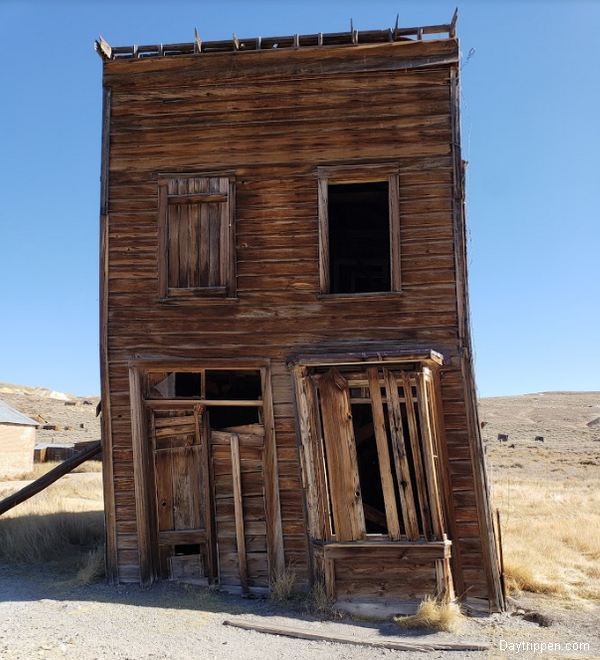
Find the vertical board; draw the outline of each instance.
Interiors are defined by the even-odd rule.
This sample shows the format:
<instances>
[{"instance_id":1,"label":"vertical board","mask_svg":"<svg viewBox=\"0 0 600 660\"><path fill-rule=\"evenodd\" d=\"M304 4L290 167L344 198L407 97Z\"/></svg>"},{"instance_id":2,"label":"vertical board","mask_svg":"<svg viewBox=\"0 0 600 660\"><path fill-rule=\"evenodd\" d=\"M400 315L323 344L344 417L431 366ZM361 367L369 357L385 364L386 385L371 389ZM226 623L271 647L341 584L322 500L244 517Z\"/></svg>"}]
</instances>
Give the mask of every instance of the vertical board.
<instances>
[{"instance_id":1,"label":"vertical board","mask_svg":"<svg viewBox=\"0 0 600 660\"><path fill-rule=\"evenodd\" d=\"M269 584L268 544L264 487L264 433L257 433L262 429L257 425L236 427L236 433L228 431L211 431L210 442L215 508L215 534L216 538L219 582L222 587L252 591L257 588L266 589Z\"/></svg>"},{"instance_id":2,"label":"vertical board","mask_svg":"<svg viewBox=\"0 0 600 660\"><path fill-rule=\"evenodd\" d=\"M423 531L425 538L429 539L431 535L431 525L430 510L428 502L426 486L426 479L424 470L416 416L412 392L412 384L410 374L403 372L402 377L402 383L404 394L406 408L411 450L415 472L415 479L417 487L417 494L421 516Z\"/></svg>"},{"instance_id":3,"label":"vertical board","mask_svg":"<svg viewBox=\"0 0 600 660\"><path fill-rule=\"evenodd\" d=\"M230 437L231 449L231 461L233 493L236 539L240 582L243 594L248 592L248 573L246 551L244 516L242 496L241 473L239 438L238 434L232 433Z\"/></svg>"},{"instance_id":4,"label":"vertical board","mask_svg":"<svg viewBox=\"0 0 600 660\"><path fill-rule=\"evenodd\" d=\"M383 372L386 391L387 407L395 466L402 512L407 538L411 540L418 540L419 534L418 521L410 471L407 458L406 447L403 428L402 413L398 392L398 384L392 372L384 368Z\"/></svg>"},{"instance_id":5,"label":"vertical board","mask_svg":"<svg viewBox=\"0 0 600 660\"><path fill-rule=\"evenodd\" d=\"M365 522L358 473L358 467L347 381L336 369L332 369L319 379L319 389L324 441L327 458L327 466L336 537L337 541L346 541L362 539L366 536Z\"/></svg>"},{"instance_id":6,"label":"vertical board","mask_svg":"<svg viewBox=\"0 0 600 660\"><path fill-rule=\"evenodd\" d=\"M373 422L382 487L388 533L392 540L400 540L400 528L390 460L381 392L378 369L373 367L367 370L371 402Z\"/></svg>"},{"instance_id":7,"label":"vertical board","mask_svg":"<svg viewBox=\"0 0 600 660\"><path fill-rule=\"evenodd\" d=\"M160 531L174 529L173 503L172 462L172 452L167 450L160 450L155 452L154 456L155 474L155 484L157 495L157 507L158 529Z\"/></svg>"}]
</instances>

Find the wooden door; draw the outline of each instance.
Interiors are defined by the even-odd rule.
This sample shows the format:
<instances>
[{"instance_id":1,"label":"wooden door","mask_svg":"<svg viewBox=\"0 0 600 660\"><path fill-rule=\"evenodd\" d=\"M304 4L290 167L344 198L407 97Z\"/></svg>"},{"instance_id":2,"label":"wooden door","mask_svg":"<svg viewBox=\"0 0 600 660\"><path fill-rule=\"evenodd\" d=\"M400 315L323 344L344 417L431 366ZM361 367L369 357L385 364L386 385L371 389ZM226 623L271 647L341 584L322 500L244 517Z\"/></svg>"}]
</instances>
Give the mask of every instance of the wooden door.
<instances>
[{"instance_id":1,"label":"wooden door","mask_svg":"<svg viewBox=\"0 0 600 660\"><path fill-rule=\"evenodd\" d=\"M161 576L202 583L210 581L214 576L214 561L211 514L210 479L208 469L208 450L204 428L202 407L186 410L155 410L152 415L151 432L153 454L159 560Z\"/></svg>"},{"instance_id":2,"label":"wooden door","mask_svg":"<svg viewBox=\"0 0 600 660\"><path fill-rule=\"evenodd\" d=\"M264 428L260 423L211 431L210 442L215 504L215 533L219 580L219 585L227 591L247 593L262 593L267 591L269 586L269 561L267 546L264 471Z\"/></svg>"}]
</instances>

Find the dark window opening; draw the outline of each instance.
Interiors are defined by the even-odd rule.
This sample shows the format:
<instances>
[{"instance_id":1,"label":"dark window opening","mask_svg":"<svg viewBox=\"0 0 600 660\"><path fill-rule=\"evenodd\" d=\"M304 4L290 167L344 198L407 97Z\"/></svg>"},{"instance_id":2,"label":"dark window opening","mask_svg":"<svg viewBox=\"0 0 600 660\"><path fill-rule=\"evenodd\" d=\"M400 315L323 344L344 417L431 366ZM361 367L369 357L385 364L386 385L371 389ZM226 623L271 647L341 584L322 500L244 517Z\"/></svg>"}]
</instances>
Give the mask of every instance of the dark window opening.
<instances>
[{"instance_id":1,"label":"dark window opening","mask_svg":"<svg viewBox=\"0 0 600 660\"><path fill-rule=\"evenodd\" d=\"M209 414L210 423L210 427L215 430L220 430L235 426L240 426L248 424L257 424L262 423L259 408L252 406L211 406Z\"/></svg>"},{"instance_id":2,"label":"dark window opening","mask_svg":"<svg viewBox=\"0 0 600 660\"><path fill-rule=\"evenodd\" d=\"M261 400L261 381L260 372L256 371L241 371L237 372L233 371L206 371L206 398L210 400Z\"/></svg>"},{"instance_id":3,"label":"dark window opening","mask_svg":"<svg viewBox=\"0 0 600 660\"><path fill-rule=\"evenodd\" d=\"M175 397L188 398L201 397L201 373L183 372L177 372L175 375Z\"/></svg>"},{"instance_id":4,"label":"dark window opening","mask_svg":"<svg viewBox=\"0 0 600 660\"><path fill-rule=\"evenodd\" d=\"M359 293L391 291L390 258L389 200L389 186L387 182L340 184L329 184L328 189L328 225L329 241L330 293Z\"/></svg>"},{"instance_id":5,"label":"dark window opening","mask_svg":"<svg viewBox=\"0 0 600 660\"><path fill-rule=\"evenodd\" d=\"M366 530L367 534L387 534L386 512L382 486L376 441L374 433L372 412L370 404L354 404L352 408L352 414L359 475Z\"/></svg>"},{"instance_id":6,"label":"dark window opening","mask_svg":"<svg viewBox=\"0 0 600 660\"><path fill-rule=\"evenodd\" d=\"M174 545L174 555L200 555L200 544L182 544L180 545Z\"/></svg>"}]
</instances>

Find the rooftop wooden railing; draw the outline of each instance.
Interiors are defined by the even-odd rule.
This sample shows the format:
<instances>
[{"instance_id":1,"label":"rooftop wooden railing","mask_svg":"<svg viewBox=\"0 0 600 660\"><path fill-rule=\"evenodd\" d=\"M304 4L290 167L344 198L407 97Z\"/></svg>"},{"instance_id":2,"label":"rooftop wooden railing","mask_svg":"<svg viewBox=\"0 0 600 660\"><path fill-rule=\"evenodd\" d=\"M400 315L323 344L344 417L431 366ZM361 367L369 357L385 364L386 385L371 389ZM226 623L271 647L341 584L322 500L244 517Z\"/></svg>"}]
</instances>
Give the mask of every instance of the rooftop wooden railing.
<instances>
[{"instance_id":1,"label":"rooftop wooden railing","mask_svg":"<svg viewBox=\"0 0 600 660\"><path fill-rule=\"evenodd\" d=\"M319 47L349 45L358 45L409 40L421 40L428 36L445 35L449 38L455 38L458 13L456 9L450 23L430 26L400 27L397 19L395 27L381 30L360 31L354 28L351 20L350 31L334 33L299 34L276 37L266 37L238 38L234 33L229 40L208 41L203 42L195 28L193 42L169 44L136 45L112 47L101 36L95 43L96 52L105 60L128 59L185 55L194 55L229 52L260 51L276 49L298 49L306 47Z\"/></svg>"}]
</instances>

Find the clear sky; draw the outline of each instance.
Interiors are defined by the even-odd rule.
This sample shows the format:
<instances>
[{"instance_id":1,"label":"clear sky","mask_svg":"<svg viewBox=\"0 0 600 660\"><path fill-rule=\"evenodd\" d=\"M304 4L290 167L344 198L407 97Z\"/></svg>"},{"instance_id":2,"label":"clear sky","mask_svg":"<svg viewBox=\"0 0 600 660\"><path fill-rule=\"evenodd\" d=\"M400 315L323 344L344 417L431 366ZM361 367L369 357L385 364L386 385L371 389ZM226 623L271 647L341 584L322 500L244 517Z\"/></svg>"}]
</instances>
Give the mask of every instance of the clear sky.
<instances>
[{"instance_id":1,"label":"clear sky","mask_svg":"<svg viewBox=\"0 0 600 660\"><path fill-rule=\"evenodd\" d=\"M468 206L472 319L479 391L484 396L547 390L600 390L600 236L597 198L600 192L600 78L598 52L600 41L600 2L461 2L459 32L464 59L462 75L463 149L468 162ZM246 36L345 31L352 16L356 29L392 27L398 11L403 26L449 22L455 2L353 2L250 2L204 1L36 2L0 0L0 86L0 380L85 394L98 393L98 214L101 94L101 62L93 50L93 41L100 33L113 45L192 41L195 25L204 40Z\"/></svg>"}]
</instances>

